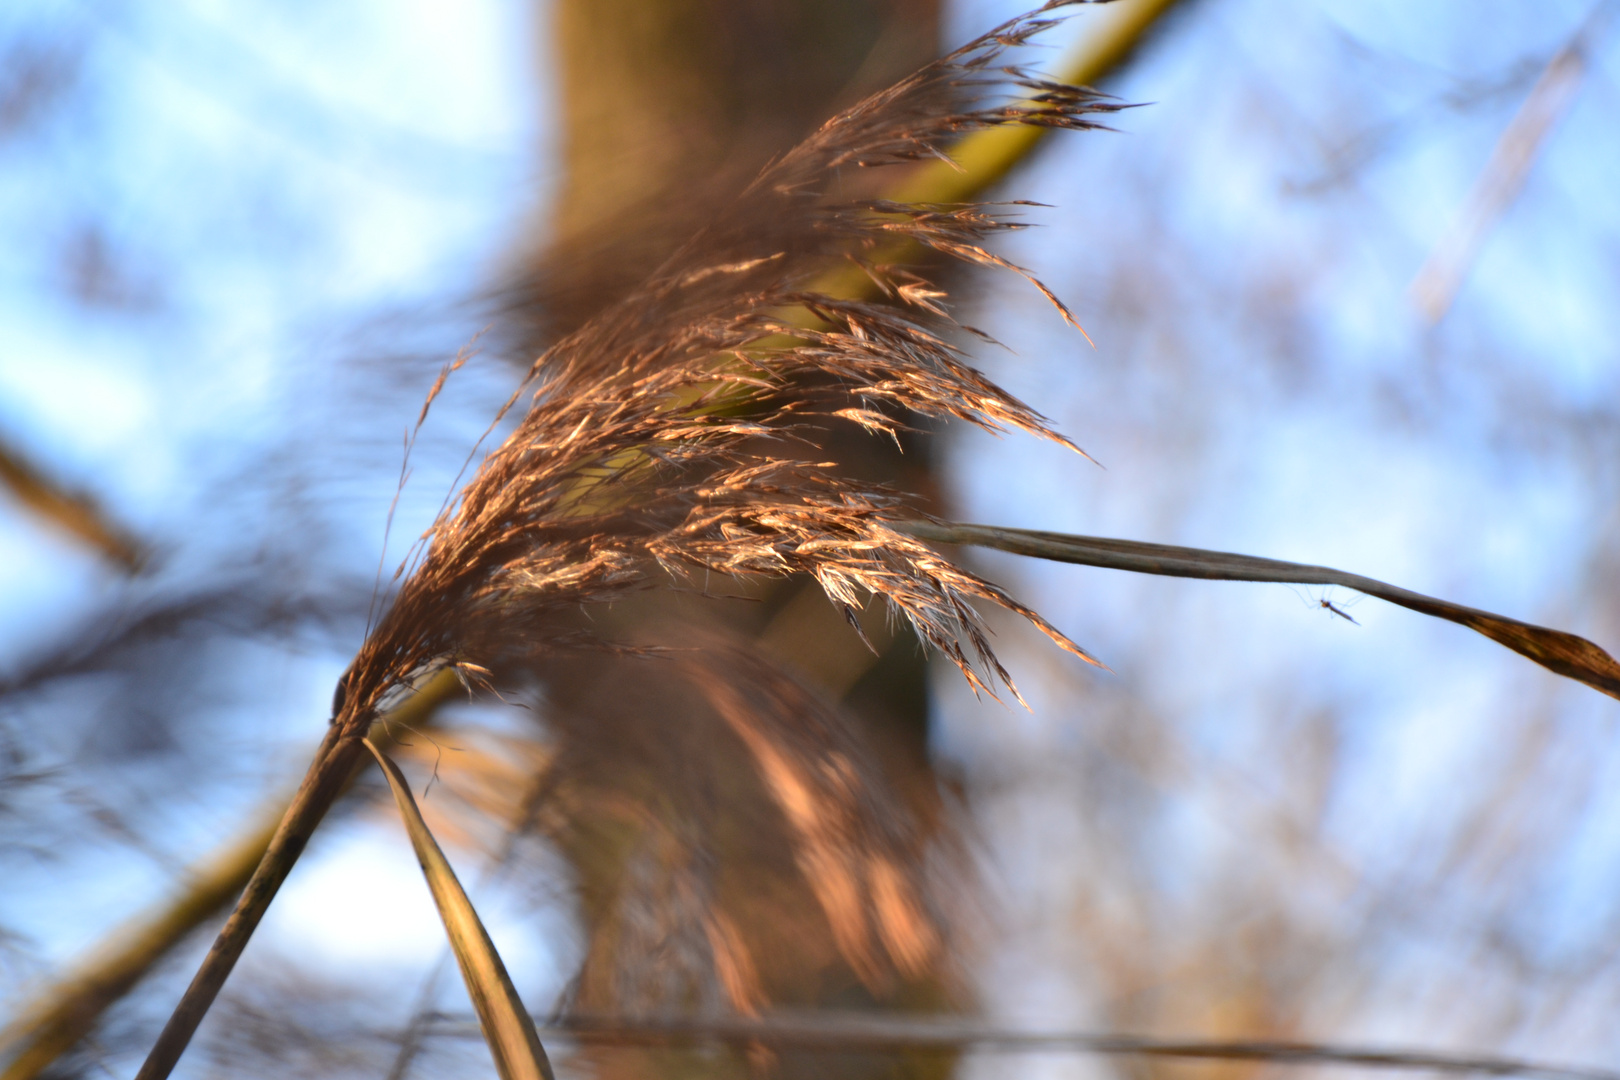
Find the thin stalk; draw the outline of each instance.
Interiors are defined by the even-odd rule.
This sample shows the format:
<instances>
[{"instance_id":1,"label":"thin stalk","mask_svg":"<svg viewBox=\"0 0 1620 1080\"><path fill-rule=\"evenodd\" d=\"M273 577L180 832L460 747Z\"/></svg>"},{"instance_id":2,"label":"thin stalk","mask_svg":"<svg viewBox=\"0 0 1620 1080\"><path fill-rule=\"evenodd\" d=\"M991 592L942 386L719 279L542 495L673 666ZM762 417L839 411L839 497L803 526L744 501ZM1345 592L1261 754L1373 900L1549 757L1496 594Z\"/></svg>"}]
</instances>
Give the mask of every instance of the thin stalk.
<instances>
[{"instance_id":1,"label":"thin stalk","mask_svg":"<svg viewBox=\"0 0 1620 1080\"><path fill-rule=\"evenodd\" d=\"M309 839L363 758L364 746L360 734L334 724L320 746L305 777L236 906L136 1076L136 1080L160 1080L168 1076L186 1048L279 889L307 845Z\"/></svg>"}]
</instances>

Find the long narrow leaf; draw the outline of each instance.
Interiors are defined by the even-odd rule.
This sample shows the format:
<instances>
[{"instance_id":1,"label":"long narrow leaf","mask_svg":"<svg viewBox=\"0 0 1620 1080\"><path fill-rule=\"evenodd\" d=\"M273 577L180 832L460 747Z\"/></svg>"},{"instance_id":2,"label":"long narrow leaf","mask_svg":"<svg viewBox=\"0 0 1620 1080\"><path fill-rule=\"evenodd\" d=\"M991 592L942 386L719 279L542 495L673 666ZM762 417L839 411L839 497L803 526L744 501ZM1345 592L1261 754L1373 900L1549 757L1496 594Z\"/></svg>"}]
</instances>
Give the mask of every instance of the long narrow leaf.
<instances>
[{"instance_id":1,"label":"long narrow leaf","mask_svg":"<svg viewBox=\"0 0 1620 1080\"><path fill-rule=\"evenodd\" d=\"M501 1080L555 1080L532 1020L527 1013L498 953L452 869L424 821L401 771L368 739L364 741L386 775L414 849L442 919Z\"/></svg>"},{"instance_id":2,"label":"long narrow leaf","mask_svg":"<svg viewBox=\"0 0 1620 1080\"><path fill-rule=\"evenodd\" d=\"M1208 550L1126 540L1082 536L972 524L912 521L897 524L898 529L922 540L992 548L1043 559L1168 576L1241 581L1336 585L1371 595L1406 608L1469 627L1558 674L1586 684L1612 697L1620 698L1620 663L1599 646L1581 637L1423 595L1367 577L1325 567Z\"/></svg>"}]
</instances>

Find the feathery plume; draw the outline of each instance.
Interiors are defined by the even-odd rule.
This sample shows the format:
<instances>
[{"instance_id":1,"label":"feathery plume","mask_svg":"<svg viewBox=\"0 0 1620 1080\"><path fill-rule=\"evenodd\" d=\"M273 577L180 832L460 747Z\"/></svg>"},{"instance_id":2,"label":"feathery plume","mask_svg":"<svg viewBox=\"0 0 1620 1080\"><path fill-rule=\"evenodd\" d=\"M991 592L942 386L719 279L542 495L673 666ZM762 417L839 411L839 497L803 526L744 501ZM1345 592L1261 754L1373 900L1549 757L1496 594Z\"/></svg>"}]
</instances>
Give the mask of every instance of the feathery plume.
<instances>
[{"instance_id":1,"label":"feathery plume","mask_svg":"<svg viewBox=\"0 0 1620 1080\"><path fill-rule=\"evenodd\" d=\"M581 637L559 629L564 613L703 572L745 579L808 573L849 618L874 594L955 662L976 689L1013 688L973 602L986 601L1022 615L1070 653L1092 659L1028 607L894 527L913 516L901 496L788 454L816 419L893 432L907 416L962 419L992 432L1015 428L1068 445L1041 416L965 364L946 336L956 327L938 289L917 269L895 264L917 245L965 261L1019 269L986 251L984 239L1016 224L976 206L903 204L866 198L845 171L943 157L948 141L968 131L1017 124L1070 128L1099 127L1093 116L1120 108L1090 90L1040 80L998 60L1052 23L1042 15L1075 0L1053 0L1039 11L1013 20L835 118L762 174L721 221L671 256L639 289L543 353L491 427L492 432L527 393L530 407L430 528L396 576L399 586L338 685L332 726L247 888L139 1071L138 1080L160 1080L172 1070L290 868L358 759L369 722L431 672L452 668L465 679L486 682L493 667ZM864 879L901 967L916 963L926 942L903 943L912 917L891 876L872 867ZM851 300L830 285L852 269L875 282L890 304ZM814 852L821 838L801 829L801 852ZM994 101L996 89L1024 95Z\"/></svg>"},{"instance_id":2,"label":"feathery plume","mask_svg":"<svg viewBox=\"0 0 1620 1080\"><path fill-rule=\"evenodd\" d=\"M1011 427L1073 447L1038 414L967 365L947 336L956 329L938 288L918 270L886 262L904 241L965 261L1023 271L985 249L986 237L1018 225L979 205L909 205L848 196L843 169L897 165L943 155L949 141L970 130L1009 124L1089 129L1117 105L1086 89L1044 81L997 61L1053 22L1040 16L1061 3L1015 19L836 117L765 171L745 192L730 216L693 239L619 304L546 350L497 423L528 393L529 409L426 534L386 611L342 680L337 718L352 727L433 668L451 665L477 680L512 650L570 643L556 628L555 614L705 572L746 578L808 573L851 618L872 594L880 596L960 668L977 689L1017 691L995 656L975 601L989 602L1021 615L1074 655L1094 661L1035 612L891 525L909 516L902 496L832 474L829 465L793 456L812 417L834 417L877 432L896 432L906 416L959 419L997 433ZM843 299L816 286L851 263L877 283L889 303Z\"/></svg>"}]
</instances>

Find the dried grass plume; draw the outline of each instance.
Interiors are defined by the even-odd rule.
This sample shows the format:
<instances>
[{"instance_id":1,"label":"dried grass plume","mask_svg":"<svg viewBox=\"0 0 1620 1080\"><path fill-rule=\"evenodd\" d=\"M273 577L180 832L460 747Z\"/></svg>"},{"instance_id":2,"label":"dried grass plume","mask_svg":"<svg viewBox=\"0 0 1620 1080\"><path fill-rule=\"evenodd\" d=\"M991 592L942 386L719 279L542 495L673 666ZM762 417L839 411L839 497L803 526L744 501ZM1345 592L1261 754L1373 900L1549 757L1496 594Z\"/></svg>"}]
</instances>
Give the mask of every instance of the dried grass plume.
<instances>
[{"instance_id":1,"label":"dried grass plume","mask_svg":"<svg viewBox=\"0 0 1620 1080\"><path fill-rule=\"evenodd\" d=\"M861 170L934 159L964 132L1006 124L1096 128L1095 115L1120 108L1089 89L1048 82L1002 60L1050 24L1056 4L1015 19L836 117L761 174L727 216L686 244L627 298L540 355L497 425L526 397L527 410L429 530L398 578L397 591L340 684L337 720L357 730L425 672L450 664L476 679L517 650L578 643L557 629L557 613L612 601L631 591L719 574L745 579L807 573L850 615L878 595L981 689L1012 688L974 604L986 601L1020 614L1077 657L1092 659L1031 609L890 524L915 515L901 495L837 475L828 464L805 459L806 424L832 419L891 435L911 416L962 420L991 431L1017 429L1073 447L1039 415L966 364L951 339L959 330L934 279L899 261L922 247L960 261L1026 272L985 249L989 235L1019 226L988 206L904 204L861 197ZM837 296L827 283L853 266L882 294L871 301Z\"/></svg>"}]
</instances>

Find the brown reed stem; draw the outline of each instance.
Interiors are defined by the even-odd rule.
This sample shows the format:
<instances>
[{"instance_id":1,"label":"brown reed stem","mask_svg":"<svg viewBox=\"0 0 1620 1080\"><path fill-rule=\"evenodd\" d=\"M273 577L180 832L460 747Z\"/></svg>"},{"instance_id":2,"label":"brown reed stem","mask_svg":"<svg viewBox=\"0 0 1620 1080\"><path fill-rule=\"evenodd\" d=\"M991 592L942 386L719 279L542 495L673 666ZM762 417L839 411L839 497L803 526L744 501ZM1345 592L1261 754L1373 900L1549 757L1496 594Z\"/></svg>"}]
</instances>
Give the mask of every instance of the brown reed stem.
<instances>
[{"instance_id":1,"label":"brown reed stem","mask_svg":"<svg viewBox=\"0 0 1620 1080\"><path fill-rule=\"evenodd\" d=\"M309 839L362 760L364 748L360 733L335 725L330 728L265 853L236 906L139 1071L135 1080L161 1080L168 1076L186 1048L276 894L306 846Z\"/></svg>"}]
</instances>

